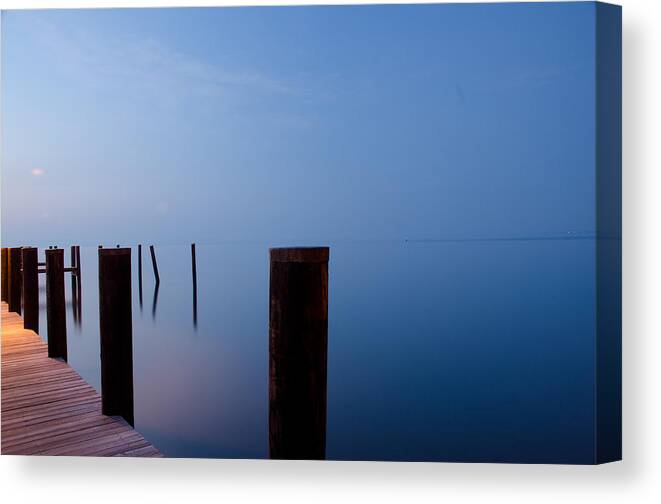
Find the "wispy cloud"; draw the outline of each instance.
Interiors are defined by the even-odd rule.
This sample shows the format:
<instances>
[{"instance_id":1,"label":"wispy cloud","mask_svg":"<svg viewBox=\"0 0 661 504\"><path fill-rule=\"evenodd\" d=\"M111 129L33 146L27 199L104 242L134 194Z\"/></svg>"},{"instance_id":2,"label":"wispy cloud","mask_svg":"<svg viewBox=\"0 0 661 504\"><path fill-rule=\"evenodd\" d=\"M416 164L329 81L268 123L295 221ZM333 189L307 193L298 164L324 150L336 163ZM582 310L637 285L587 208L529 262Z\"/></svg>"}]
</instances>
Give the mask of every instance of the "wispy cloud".
<instances>
[{"instance_id":1,"label":"wispy cloud","mask_svg":"<svg viewBox=\"0 0 661 504\"><path fill-rule=\"evenodd\" d=\"M130 38L106 40L81 28L76 31L66 31L48 20L40 19L38 31L40 43L49 51L54 67L74 78L80 78L102 89L121 89L124 94L135 92L142 96L146 94L152 99L171 105L191 96L223 98L234 90L274 94L292 94L296 91L291 84L253 68L236 68L228 69L175 49L154 38Z\"/></svg>"},{"instance_id":2,"label":"wispy cloud","mask_svg":"<svg viewBox=\"0 0 661 504\"><path fill-rule=\"evenodd\" d=\"M35 168L30 171L31 175L35 177L39 177L43 175L45 172L43 169L39 168Z\"/></svg>"}]
</instances>

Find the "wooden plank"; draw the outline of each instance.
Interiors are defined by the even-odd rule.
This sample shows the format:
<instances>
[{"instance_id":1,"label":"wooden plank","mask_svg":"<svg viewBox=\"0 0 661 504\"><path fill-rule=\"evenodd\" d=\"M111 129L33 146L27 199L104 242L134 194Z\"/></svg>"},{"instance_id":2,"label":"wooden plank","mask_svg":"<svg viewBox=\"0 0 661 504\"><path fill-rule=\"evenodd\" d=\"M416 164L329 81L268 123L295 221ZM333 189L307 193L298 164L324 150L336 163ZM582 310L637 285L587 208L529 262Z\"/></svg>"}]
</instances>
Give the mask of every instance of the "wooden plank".
<instances>
[{"instance_id":1,"label":"wooden plank","mask_svg":"<svg viewBox=\"0 0 661 504\"><path fill-rule=\"evenodd\" d=\"M84 400L78 398L74 398L69 401L62 401L56 404L51 403L38 408L34 407L27 407L15 409L2 416L3 426L5 421L11 421L11 420L28 422L29 421L34 422L49 415L56 415L66 411L73 410L92 404L97 406L101 403L99 397L91 397Z\"/></svg>"},{"instance_id":2,"label":"wooden plank","mask_svg":"<svg viewBox=\"0 0 661 504\"><path fill-rule=\"evenodd\" d=\"M96 390L84 381L78 373L61 360L49 358L47 344L33 331L25 330L20 315L8 311L7 304L3 302L1 308L1 389L2 393L1 402L2 421L0 425L1 454L43 455L156 457L162 457L161 453L122 418L103 415L101 411L101 399Z\"/></svg>"},{"instance_id":3,"label":"wooden plank","mask_svg":"<svg viewBox=\"0 0 661 504\"><path fill-rule=\"evenodd\" d=\"M2 432L10 433L13 429L24 429L28 426L35 426L41 424L57 422L59 420L65 420L72 416L79 416L84 417L88 414L96 414L97 410L97 405L93 402L78 404L57 410L49 410L38 415L20 416L9 419L3 419L2 426Z\"/></svg>"},{"instance_id":4,"label":"wooden plank","mask_svg":"<svg viewBox=\"0 0 661 504\"><path fill-rule=\"evenodd\" d=\"M32 450L37 446L38 453L44 453L56 449L74 448L75 444L84 442L99 443L99 440L117 433L126 431L125 427L114 423L111 418L109 422L100 422L93 426L63 433L62 434L46 436L21 442L19 439L15 444L9 443L7 448L22 452L27 449Z\"/></svg>"},{"instance_id":5,"label":"wooden plank","mask_svg":"<svg viewBox=\"0 0 661 504\"><path fill-rule=\"evenodd\" d=\"M3 447L19 446L34 443L32 442L42 443L44 439L48 439L48 443L59 442L68 437L78 438L83 433L89 430L102 428L110 424L114 424L112 418L101 418L91 415L84 416L80 415L66 418L66 421L61 420L57 423L53 422L35 428L27 429L18 429L3 433Z\"/></svg>"}]
</instances>

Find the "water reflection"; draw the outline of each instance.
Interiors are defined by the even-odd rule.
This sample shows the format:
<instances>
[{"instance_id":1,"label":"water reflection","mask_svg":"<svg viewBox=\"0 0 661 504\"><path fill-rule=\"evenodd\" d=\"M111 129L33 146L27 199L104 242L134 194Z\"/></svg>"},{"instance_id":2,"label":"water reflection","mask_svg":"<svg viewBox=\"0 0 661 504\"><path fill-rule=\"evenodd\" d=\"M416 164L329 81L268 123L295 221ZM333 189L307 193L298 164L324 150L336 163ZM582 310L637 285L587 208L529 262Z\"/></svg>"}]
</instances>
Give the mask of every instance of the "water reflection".
<instances>
[{"instance_id":1,"label":"water reflection","mask_svg":"<svg viewBox=\"0 0 661 504\"><path fill-rule=\"evenodd\" d=\"M195 330L197 330L198 322L197 300L197 286L195 282L193 293L193 325Z\"/></svg>"},{"instance_id":2,"label":"water reflection","mask_svg":"<svg viewBox=\"0 0 661 504\"><path fill-rule=\"evenodd\" d=\"M71 305L74 325L80 327L82 324L82 286L81 271L80 248L79 246L70 246L70 268L73 270L70 272L71 278Z\"/></svg>"},{"instance_id":3,"label":"water reflection","mask_svg":"<svg viewBox=\"0 0 661 504\"><path fill-rule=\"evenodd\" d=\"M156 282L154 286L153 298L152 313L152 319L155 320L156 318L156 313L158 300L158 296L160 287L160 282Z\"/></svg>"},{"instance_id":4,"label":"water reflection","mask_svg":"<svg viewBox=\"0 0 661 504\"><path fill-rule=\"evenodd\" d=\"M326 458L345 460L473 460L582 462L592 453L594 372L593 336L595 329L595 293L594 240L540 240L514 242L333 244L329 307ZM153 317L133 317L135 427L169 457L267 458L269 442L269 337L269 277L268 244L241 243L198 246L197 269L202 280L193 292L193 319L196 303L205 320L196 328L200 338L192 338L191 307L185 300L191 295L190 245L159 247L159 268L168 282L161 294L154 284ZM80 333L85 337L69 339L69 362L87 381L100 390L98 277L96 248L83 249L86 324ZM138 297L140 283L135 281L133 296Z\"/></svg>"},{"instance_id":5,"label":"water reflection","mask_svg":"<svg viewBox=\"0 0 661 504\"><path fill-rule=\"evenodd\" d=\"M79 316L80 314L79 306L80 300L78 288L78 282L76 277L73 273L71 276L71 302L72 310L74 325L80 326L80 320Z\"/></svg>"}]
</instances>

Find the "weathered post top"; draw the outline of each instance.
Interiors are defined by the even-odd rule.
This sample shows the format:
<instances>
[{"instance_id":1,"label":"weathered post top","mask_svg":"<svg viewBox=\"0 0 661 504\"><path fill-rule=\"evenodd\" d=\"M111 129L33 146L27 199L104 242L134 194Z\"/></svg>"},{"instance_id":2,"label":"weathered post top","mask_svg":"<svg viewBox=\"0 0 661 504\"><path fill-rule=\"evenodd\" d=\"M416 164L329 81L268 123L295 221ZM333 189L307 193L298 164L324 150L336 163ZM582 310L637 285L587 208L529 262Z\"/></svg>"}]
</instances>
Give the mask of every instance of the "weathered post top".
<instances>
[{"instance_id":1,"label":"weathered post top","mask_svg":"<svg viewBox=\"0 0 661 504\"><path fill-rule=\"evenodd\" d=\"M121 248L116 247L112 248L105 248L100 245L98 249L99 255L109 256L110 255L131 255L131 248L127 247Z\"/></svg>"},{"instance_id":2,"label":"weathered post top","mask_svg":"<svg viewBox=\"0 0 661 504\"><path fill-rule=\"evenodd\" d=\"M329 247L289 247L285 248L270 248L270 260L273 262L292 262L315 263L319 263L328 262L329 258Z\"/></svg>"}]
</instances>

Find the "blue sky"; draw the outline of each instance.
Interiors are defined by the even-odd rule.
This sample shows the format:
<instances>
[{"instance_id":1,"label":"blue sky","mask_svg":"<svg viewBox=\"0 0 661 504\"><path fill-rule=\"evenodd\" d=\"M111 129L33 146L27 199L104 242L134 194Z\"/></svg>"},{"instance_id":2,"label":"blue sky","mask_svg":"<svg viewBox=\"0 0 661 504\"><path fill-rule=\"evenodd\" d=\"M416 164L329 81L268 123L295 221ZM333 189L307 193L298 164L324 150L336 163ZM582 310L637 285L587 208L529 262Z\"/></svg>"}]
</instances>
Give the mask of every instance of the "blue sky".
<instances>
[{"instance_id":1,"label":"blue sky","mask_svg":"<svg viewBox=\"0 0 661 504\"><path fill-rule=\"evenodd\" d=\"M594 3L261 8L11 11L2 13L2 243L6 244L186 243L225 240L272 240L303 244L340 240L542 235L594 231L595 116Z\"/></svg>"}]
</instances>

